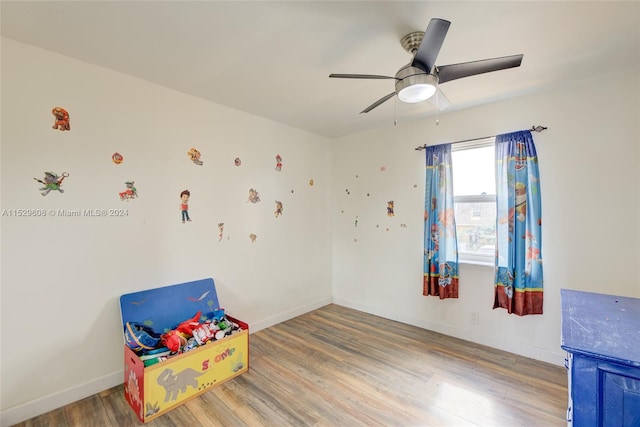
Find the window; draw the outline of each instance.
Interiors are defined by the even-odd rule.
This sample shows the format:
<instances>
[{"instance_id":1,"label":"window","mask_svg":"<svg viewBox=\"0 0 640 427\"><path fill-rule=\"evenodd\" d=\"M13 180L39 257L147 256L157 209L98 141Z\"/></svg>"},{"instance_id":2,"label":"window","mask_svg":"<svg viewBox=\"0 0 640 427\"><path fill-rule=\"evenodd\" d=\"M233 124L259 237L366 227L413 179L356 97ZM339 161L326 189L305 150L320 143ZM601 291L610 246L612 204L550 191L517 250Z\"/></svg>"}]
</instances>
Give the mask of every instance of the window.
<instances>
[{"instance_id":1,"label":"window","mask_svg":"<svg viewBox=\"0 0 640 427\"><path fill-rule=\"evenodd\" d=\"M477 262L493 264L495 255L496 233L495 149L495 138L490 138L482 140L452 145L452 164L454 195L454 204L459 258L459 262Z\"/></svg>"}]
</instances>

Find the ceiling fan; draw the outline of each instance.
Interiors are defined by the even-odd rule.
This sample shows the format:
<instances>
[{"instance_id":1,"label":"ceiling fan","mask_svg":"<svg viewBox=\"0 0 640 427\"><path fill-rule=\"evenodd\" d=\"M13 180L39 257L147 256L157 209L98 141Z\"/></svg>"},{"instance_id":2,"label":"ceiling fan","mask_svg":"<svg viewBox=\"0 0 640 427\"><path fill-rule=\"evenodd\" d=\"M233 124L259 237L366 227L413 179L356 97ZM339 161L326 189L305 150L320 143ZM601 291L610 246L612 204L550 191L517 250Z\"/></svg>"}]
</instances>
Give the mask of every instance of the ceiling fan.
<instances>
[{"instance_id":1,"label":"ceiling fan","mask_svg":"<svg viewBox=\"0 0 640 427\"><path fill-rule=\"evenodd\" d=\"M395 91L381 98L360 112L367 113L393 97L397 95L400 100L407 103L415 103L428 100L440 110L445 109L450 103L437 86L442 83L457 79L494 71L517 67L521 65L523 54L514 55L441 66L436 66L435 62L451 23L445 19L432 18L424 32L414 32L407 35L400 42L406 51L414 56L412 61L398 70L395 76L372 75L366 74L330 74L329 78L380 79L395 79Z\"/></svg>"}]
</instances>

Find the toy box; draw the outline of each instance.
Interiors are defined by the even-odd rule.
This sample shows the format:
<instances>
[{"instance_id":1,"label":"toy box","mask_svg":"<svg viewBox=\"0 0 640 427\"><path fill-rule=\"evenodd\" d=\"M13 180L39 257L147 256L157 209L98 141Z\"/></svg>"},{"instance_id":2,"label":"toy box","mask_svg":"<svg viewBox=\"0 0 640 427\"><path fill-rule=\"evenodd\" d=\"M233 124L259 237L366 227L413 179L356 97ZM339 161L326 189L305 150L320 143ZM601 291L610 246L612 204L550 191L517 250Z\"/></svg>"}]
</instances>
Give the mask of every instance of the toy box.
<instances>
[{"instance_id":1,"label":"toy box","mask_svg":"<svg viewBox=\"0 0 640 427\"><path fill-rule=\"evenodd\" d=\"M240 326L240 330L218 340L212 340L191 350L170 357L146 367L144 359L124 342L124 391L126 399L140 420L145 423L154 419L188 400L205 392L213 387L248 371L249 329L246 323L227 315L228 320ZM206 321L213 312L220 312L218 299L213 278L200 280L123 295L120 299L123 333L130 324L144 325L161 334L174 329L185 320L194 318L195 313L202 312L201 320Z\"/></svg>"}]
</instances>

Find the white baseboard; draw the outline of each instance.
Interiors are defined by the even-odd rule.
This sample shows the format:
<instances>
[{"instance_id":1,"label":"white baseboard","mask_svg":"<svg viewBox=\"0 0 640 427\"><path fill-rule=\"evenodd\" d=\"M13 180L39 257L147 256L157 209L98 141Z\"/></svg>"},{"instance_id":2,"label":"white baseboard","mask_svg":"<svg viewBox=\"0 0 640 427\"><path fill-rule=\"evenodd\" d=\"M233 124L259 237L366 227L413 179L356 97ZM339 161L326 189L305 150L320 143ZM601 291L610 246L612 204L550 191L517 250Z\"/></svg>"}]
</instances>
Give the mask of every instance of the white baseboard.
<instances>
[{"instance_id":1,"label":"white baseboard","mask_svg":"<svg viewBox=\"0 0 640 427\"><path fill-rule=\"evenodd\" d=\"M13 407L0 412L0 427L8 427L39 415L56 409L98 393L123 383L123 369L80 385L22 404ZM250 325L250 334L266 328L330 304L333 300L329 297L314 302L270 317Z\"/></svg>"},{"instance_id":2,"label":"white baseboard","mask_svg":"<svg viewBox=\"0 0 640 427\"><path fill-rule=\"evenodd\" d=\"M48 412L90 396L123 383L123 369L118 371L74 387L66 389L44 397L18 405L0 412L0 426L5 427L14 425L41 414Z\"/></svg>"},{"instance_id":3,"label":"white baseboard","mask_svg":"<svg viewBox=\"0 0 640 427\"><path fill-rule=\"evenodd\" d=\"M564 361L565 355L560 348L555 352L522 343L516 343L502 339L496 336L491 336L468 331L463 329L415 318L390 311L363 305L356 302L334 298L333 303L388 319L418 327L446 335L484 345L515 354L560 366L564 366Z\"/></svg>"}]
</instances>

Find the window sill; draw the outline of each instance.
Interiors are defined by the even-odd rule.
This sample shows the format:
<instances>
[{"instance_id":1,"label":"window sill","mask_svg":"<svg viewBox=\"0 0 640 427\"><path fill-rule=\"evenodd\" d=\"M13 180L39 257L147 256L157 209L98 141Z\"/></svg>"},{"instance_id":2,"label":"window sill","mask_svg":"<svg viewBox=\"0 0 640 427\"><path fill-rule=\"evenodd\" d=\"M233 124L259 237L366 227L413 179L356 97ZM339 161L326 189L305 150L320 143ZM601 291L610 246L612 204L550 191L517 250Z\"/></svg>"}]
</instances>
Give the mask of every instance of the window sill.
<instances>
[{"instance_id":1,"label":"window sill","mask_svg":"<svg viewBox=\"0 0 640 427\"><path fill-rule=\"evenodd\" d=\"M493 269L494 267L494 263L492 262L473 260L459 260L458 263L460 264L478 266L485 267Z\"/></svg>"}]
</instances>

